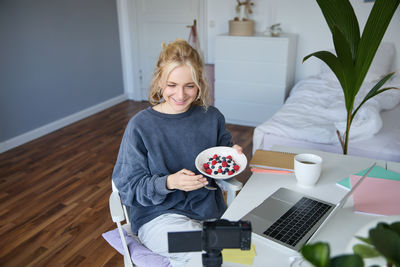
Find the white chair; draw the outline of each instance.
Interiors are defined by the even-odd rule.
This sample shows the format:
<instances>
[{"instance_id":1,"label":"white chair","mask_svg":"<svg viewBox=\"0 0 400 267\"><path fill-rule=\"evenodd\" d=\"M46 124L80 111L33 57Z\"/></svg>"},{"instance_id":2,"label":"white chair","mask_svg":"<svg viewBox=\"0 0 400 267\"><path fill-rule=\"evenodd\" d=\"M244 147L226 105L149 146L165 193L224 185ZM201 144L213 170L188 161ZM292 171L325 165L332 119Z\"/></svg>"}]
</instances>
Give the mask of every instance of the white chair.
<instances>
[{"instance_id":1,"label":"white chair","mask_svg":"<svg viewBox=\"0 0 400 267\"><path fill-rule=\"evenodd\" d=\"M138 240L138 238L132 233L130 223L129 216L125 205L122 205L118 190L112 180L112 192L110 196L109 203L112 220L116 223L118 228L124 251L124 266L129 267L133 266L131 259L131 253L128 248L128 247L123 231L124 229L128 235L133 237ZM227 191L227 205L229 206L232 202L236 195L237 191L242 188L243 184L233 178L225 180L218 180L217 182L223 191ZM123 225L120 224L125 220L126 223Z\"/></svg>"}]
</instances>

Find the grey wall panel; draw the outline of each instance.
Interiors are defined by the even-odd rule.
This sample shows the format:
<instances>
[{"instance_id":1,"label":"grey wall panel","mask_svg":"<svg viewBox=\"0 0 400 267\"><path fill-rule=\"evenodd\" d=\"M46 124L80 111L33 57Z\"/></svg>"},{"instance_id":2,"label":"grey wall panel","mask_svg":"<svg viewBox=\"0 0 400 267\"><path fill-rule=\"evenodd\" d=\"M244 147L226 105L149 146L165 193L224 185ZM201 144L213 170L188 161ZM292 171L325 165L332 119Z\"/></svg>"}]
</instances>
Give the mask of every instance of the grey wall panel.
<instances>
[{"instance_id":1,"label":"grey wall panel","mask_svg":"<svg viewBox=\"0 0 400 267\"><path fill-rule=\"evenodd\" d=\"M117 96L123 94L123 84L116 1L112 0L0 0L0 142L4 141L82 110Z\"/></svg>"}]
</instances>

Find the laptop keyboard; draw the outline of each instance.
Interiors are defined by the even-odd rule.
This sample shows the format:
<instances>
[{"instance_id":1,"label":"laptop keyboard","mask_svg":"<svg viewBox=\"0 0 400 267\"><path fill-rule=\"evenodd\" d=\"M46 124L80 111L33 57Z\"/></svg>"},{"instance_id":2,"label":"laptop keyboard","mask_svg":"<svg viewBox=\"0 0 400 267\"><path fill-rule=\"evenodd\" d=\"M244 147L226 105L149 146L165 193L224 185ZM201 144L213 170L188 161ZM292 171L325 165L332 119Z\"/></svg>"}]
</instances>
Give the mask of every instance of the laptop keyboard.
<instances>
[{"instance_id":1,"label":"laptop keyboard","mask_svg":"<svg viewBox=\"0 0 400 267\"><path fill-rule=\"evenodd\" d=\"M264 232L264 234L274 239L294 247L307 233L319 220L330 208L331 206L309 198L303 197L291 208L284 214Z\"/></svg>"}]
</instances>

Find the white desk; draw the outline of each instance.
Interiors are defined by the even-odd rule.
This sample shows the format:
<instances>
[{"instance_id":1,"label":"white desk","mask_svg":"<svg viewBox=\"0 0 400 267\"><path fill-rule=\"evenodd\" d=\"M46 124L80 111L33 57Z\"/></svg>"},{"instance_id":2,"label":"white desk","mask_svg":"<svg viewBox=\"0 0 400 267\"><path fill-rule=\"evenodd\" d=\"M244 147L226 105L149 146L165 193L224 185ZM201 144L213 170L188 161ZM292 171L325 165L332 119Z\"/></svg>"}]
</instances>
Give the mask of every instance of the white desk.
<instances>
[{"instance_id":1,"label":"white desk","mask_svg":"<svg viewBox=\"0 0 400 267\"><path fill-rule=\"evenodd\" d=\"M400 172L400 163L398 162L387 162L387 169L397 172Z\"/></svg>"},{"instance_id":2,"label":"white desk","mask_svg":"<svg viewBox=\"0 0 400 267\"><path fill-rule=\"evenodd\" d=\"M262 203L265 199L279 188L284 187L301 192L314 197L333 203L337 204L347 191L336 185L336 182L343 178L347 177L351 174L356 173L369 167L375 162L382 167L386 167L386 162L380 160L376 161L371 159L312 150L283 147L274 147L273 150L298 153L313 153L323 157L323 164L321 176L315 187L311 189L305 189L297 186L294 174L285 175L279 174L254 173L247 182L233 202L224 214L223 218L235 221L239 220L250 211L257 206ZM363 226L369 222L376 219L377 216L362 214L353 212L352 203L350 199L347 204L340 210L330 220L313 239L312 242L320 240L329 242L331 249L331 255L344 253L347 245L356 232ZM285 248L281 248L265 239L253 234L252 241L256 248L256 256L252 266L289 266L289 257L299 255L297 252L291 251ZM194 257L188 266L201 266L201 253L196 253ZM400 163L395 163L387 162L388 168L394 171L400 171ZM246 266L228 262L224 262L222 266Z\"/></svg>"}]
</instances>

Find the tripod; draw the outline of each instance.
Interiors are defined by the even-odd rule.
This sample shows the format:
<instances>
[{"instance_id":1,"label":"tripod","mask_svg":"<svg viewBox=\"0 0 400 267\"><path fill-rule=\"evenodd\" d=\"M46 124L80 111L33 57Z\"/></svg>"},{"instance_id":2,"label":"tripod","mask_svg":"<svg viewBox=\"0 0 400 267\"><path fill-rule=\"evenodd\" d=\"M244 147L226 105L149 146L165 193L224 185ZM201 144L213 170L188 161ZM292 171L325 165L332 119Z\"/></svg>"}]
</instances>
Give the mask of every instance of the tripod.
<instances>
[{"instance_id":1,"label":"tripod","mask_svg":"<svg viewBox=\"0 0 400 267\"><path fill-rule=\"evenodd\" d=\"M202 255L202 263L204 267L220 267L222 264L222 256L221 249L209 249L211 250L207 250L205 254L204 252Z\"/></svg>"}]
</instances>

